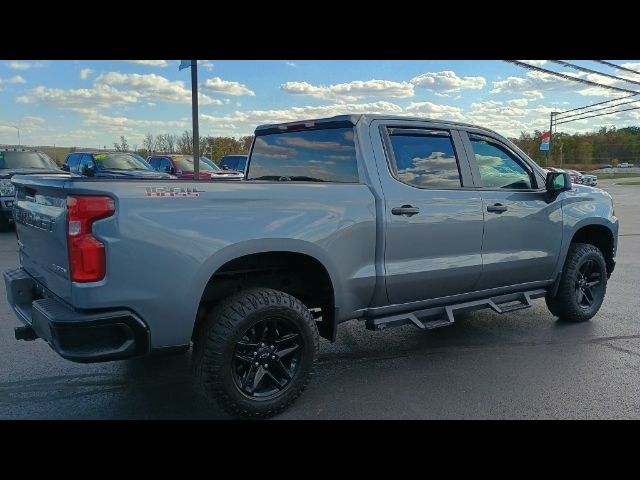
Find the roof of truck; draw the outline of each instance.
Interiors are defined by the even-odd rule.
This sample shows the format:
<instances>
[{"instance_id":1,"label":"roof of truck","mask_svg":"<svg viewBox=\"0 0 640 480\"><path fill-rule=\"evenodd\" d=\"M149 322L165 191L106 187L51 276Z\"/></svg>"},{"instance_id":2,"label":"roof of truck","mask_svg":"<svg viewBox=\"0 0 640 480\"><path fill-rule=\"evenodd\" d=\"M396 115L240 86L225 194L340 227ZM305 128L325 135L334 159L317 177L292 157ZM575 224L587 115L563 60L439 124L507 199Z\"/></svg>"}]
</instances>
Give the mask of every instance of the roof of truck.
<instances>
[{"instance_id":1,"label":"roof of truck","mask_svg":"<svg viewBox=\"0 0 640 480\"><path fill-rule=\"evenodd\" d=\"M455 127L473 128L499 135L498 133L490 129L476 125L460 122L439 119L420 117L377 114L355 114L351 115L341 115L330 117L315 119L311 119L271 124L266 124L256 127L256 133L264 134L268 131L275 130L286 130L286 127L297 126L304 128L312 128L317 125L327 124L344 125L350 124L354 125L363 119L369 122L376 119L393 120L429 122L449 125Z\"/></svg>"}]
</instances>

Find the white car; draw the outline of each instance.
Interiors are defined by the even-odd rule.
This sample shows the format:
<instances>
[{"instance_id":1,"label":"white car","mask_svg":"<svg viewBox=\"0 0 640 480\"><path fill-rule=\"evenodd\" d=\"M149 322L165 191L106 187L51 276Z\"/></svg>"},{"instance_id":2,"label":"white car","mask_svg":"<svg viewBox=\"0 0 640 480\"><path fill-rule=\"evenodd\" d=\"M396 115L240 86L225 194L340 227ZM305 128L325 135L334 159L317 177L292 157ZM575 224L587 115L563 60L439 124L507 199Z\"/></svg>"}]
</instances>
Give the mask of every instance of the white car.
<instances>
[{"instance_id":1,"label":"white car","mask_svg":"<svg viewBox=\"0 0 640 480\"><path fill-rule=\"evenodd\" d=\"M598 180L596 175L587 174L583 174L582 179L582 183L585 185L592 186L596 186Z\"/></svg>"}]
</instances>

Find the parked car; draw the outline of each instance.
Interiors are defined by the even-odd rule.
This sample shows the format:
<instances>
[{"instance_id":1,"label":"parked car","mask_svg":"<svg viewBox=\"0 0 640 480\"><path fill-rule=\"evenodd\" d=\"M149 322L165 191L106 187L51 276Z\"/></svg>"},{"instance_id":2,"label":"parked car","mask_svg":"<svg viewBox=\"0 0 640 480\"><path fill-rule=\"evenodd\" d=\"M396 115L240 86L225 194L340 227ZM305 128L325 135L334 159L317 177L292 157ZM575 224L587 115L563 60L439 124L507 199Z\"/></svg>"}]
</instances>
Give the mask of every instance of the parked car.
<instances>
[{"instance_id":1,"label":"parked car","mask_svg":"<svg viewBox=\"0 0 640 480\"><path fill-rule=\"evenodd\" d=\"M88 177L109 178L167 179L175 178L168 174L154 171L144 159L136 154L124 152L85 151L87 152L75 152L67 155L63 168L67 171L74 174Z\"/></svg>"},{"instance_id":2,"label":"parked car","mask_svg":"<svg viewBox=\"0 0 640 480\"><path fill-rule=\"evenodd\" d=\"M237 171L244 172L246 166L248 155L228 155L221 158L220 167L224 170L233 170Z\"/></svg>"},{"instance_id":3,"label":"parked car","mask_svg":"<svg viewBox=\"0 0 640 480\"><path fill-rule=\"evenodd\" d=\"M187 352L193 340L194 379L206 398L215 401L233 415L256 418L277 414L297 399L309 381L318 355L319 335L333 342L340 324L357 318L373 331L408 324L423 330L453 325L458 313L483 308L504 313L532 306L533 299L544 297L552 314L572 322L586 322L596 315L603 301L608 279L614 270L619 226L610 194L592 187L573 185L567 172L546 172L510 141L491 130L453 122L381 115L345 115L332 118L258 127L247 165L246 181L225 183L174 180L137 183L114 179L97 183L86 178L15 177L20 268L4 272L8 301L24 326L16 328L16 339L43 339L64 358L80 362L99 362L149 354Z\"/></svg>"},{"instance_id":4,"label":"parked car","mask_svg":"<svg viewBox=\"0 0 640 480\"><path fill-rule=\"evenodd\" d=\"M583 182L583 175L579 172L575 170L565 170L569 173L570 177L571 175L572 183L582 184Z\"/></svg>"},{"instance_id":5,"label":"parked car","mask_svg":"<svg viewBox=\"0 0 640 480\"><path fill-rule=\"evenodd\" d=\"M13 210L15 195L15 188L10 179L16 174L28 175L31 174L65 174L51 158L43 152L35 149L19 148L0 148L0 231L7 231L13 222Z\"/></svg>"},{"instance_id":6,"label":"parked car","mask_svg":"<svg viewBox=\"0 0 640 480\"><path fill-rule=\"evenodd\" d=\"M217 175L221 177L225 177L235 179L240 179L244 177L243 171L238 171L227 169L223 169L218 166L215 162L207 157L201 157L201 161L205 162L215 170Z\"/></svg>"},{"instance_id":7,"label":"parked car","mask_svg":"<svg viewBox=\"0 0 640 480\"><path fill-rule=\"evenodd\" d=\"M618 164L618 168L630 168L630 164L626 162L625 162Z\"/></svg>"},{"instance_id":8,"label":"parked car","mask_svg":"<svg viewBox=\"0 0 640 480\"><path fill-rule=\"evenodd\" d=\"M153 169L160 172L168 172L176 176L181 179L194 179L194 161L192 155L174 154L168 154L166 155L155 155L149 156L147 160ZM202 180L238 180L243 178L243 174L236 172L225 172L212 162L205 157L201 157L199 164L199 178ZM214 165L212 165L205 160L209 160Z\"/></svg>"},{"instance_id":9,"label":"parked car","mask_svg":"<svg viewBox=\"0 0 640 480\"><path fill-rule=\"evenodd\" d=\"M597 186L598 181L598 177L596 175L584 173L582 182L584 185L593 186Z\"/></svg>"}]
</instances>

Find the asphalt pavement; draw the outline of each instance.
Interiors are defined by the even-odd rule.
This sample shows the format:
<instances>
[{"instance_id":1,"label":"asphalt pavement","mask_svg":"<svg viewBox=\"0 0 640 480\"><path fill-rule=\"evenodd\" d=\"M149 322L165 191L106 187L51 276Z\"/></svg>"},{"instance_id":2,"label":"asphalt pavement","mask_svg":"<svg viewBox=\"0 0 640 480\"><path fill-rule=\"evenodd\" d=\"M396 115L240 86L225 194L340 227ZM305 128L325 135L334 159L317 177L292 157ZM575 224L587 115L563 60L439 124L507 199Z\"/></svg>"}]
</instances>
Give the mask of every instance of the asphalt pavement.
<instances>
[{"instance_id":1,"label":"asphalt pavement","mask_svg":"<svg viewBox=\"0 0 640 480\"><path fill-rule=\"evenodd\" d=\"M320 358L315 375L302 397L278 419L617 419L640 418L640 325L638 321L640 273L640 186L614 185L625 180L602 181L600 185L614 196L616 214L621 223L616 270L609 282L607 296L599 313L590 323L572 324L559 321L548 312L543 299L536 300L532 308L500 316L488 310L457 317L455 325L426 332L408 326L372 333L356 320L341 326L336 343L322 341ZM225 414L206 404L193 391L190 380L190 353L164 358L140 358L127 361L87 365L71 363L58 357L43 341L21 342L14 340L13 329L20 324L7 304L3 282L0 293L0 419L210 419L227 418ZM15 233L0 233L0 271L17 266Z\"/></svg>"}]
</instances>

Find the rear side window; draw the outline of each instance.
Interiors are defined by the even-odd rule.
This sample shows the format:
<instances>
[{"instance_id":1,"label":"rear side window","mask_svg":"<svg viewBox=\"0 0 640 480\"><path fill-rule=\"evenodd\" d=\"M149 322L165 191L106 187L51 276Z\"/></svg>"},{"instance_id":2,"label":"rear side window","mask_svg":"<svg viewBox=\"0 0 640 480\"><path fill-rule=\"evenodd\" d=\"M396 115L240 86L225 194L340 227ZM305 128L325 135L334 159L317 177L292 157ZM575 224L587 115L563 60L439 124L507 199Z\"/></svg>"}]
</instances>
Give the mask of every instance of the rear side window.
<instances>
[{"instance_id":1,"label":"rear side window","mask_svg":"<svg viewBox=\"0 0 640 480\"><path fill-rule=\"evenodd\" d=\"M453 144L449 132L428 131L415 133L409 130L399 130L399 134L391 130L389 138L392 150L392 161L397 179L407 184L423 188L434 188L449 189L462 187L461 177Z\"/></svg>"},{"instance_id":2,"label":"rear side window","mask_svg":"<svg viewBox=\"0 0 640 480\"><path fill-rule=\"evenodd\" d=\"M352 127L341 128L295 131L257 136L251 154L247 179L255 180L308 181L355 183L359 181L354 139L354 132Z\"/></svg>"},{"instance_id":3,"label":"rear side window","mask_svg":"<svg viewBox=\"0 0 640 480\"><path fill-rule=\"evenodd\" d=\"M79 154L72 154L67 157L66 164L68 165L71 172L77 172L80 163L81 155Z\"/></svg>"}]
</instances>

